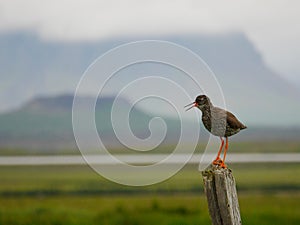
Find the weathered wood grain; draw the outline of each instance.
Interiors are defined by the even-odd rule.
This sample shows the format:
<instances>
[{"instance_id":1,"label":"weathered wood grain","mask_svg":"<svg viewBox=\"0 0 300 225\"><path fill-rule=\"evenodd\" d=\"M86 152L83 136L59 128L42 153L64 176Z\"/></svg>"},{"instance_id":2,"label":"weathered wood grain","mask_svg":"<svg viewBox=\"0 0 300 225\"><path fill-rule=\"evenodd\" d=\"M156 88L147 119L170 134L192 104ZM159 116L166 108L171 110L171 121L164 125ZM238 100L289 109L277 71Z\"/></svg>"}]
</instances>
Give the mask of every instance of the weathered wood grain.
<instances>
[{"instance_id":1,"label":"weathered wood grain","mask_svg":"<svg viewBox=\"0 0 300 225\"><path fill-rule=\"evenodd\" d=\"M205 193L207 198L209 211L213 225L241 225L241 220L239 208L238 198L237 194L235 181L231 170L226 168L226 169L213 165L209 168L202 172Z\"/></svg>"}]
</instances>

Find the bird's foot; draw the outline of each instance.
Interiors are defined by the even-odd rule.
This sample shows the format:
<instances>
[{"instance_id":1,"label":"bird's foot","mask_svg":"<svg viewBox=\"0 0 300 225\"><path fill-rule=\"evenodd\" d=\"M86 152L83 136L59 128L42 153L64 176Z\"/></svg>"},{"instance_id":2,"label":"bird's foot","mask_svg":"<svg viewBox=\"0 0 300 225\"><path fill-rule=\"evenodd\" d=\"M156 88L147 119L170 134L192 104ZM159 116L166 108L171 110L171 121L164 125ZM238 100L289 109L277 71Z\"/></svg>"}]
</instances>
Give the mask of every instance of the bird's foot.
<instances>
[{"instance_id":1,"label":"bird's foot","mask_svg":"<svg viewBox=\"0 0 300 225\"><path fill-rule=\"evenodd\" d=\"M227 169L226 163L225 165L224 161L220 158L219 157L215 159L212 163L214 165L220 166L221 167L225 169L226 167Z\"/></svg>"},{"instance_id":2,"label":"bird's foot","mask_svg":"<svg viewBox=\"0 0 300 225\"><path fill-rule=\"evenodd\" d=\"M217 158L211 163L214 165L218 165L219 166L223 163L224 164L221 158L217 157L219 158Z\"/></svg>"}]
</instances>

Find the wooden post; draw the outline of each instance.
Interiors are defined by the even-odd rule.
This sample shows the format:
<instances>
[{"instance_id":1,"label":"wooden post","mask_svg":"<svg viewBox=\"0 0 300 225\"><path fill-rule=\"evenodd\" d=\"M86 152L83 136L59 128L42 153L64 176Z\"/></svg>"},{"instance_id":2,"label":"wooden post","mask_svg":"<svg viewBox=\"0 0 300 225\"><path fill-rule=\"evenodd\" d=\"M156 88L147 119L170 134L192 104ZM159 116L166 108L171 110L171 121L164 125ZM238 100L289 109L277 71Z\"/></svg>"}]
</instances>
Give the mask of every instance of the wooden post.
<instances>
[{"instance_id":1,"label":"wooden post","mask_svg":"<svg viewBox=\"0 0 300 225\"><path fill-rule=\"evenodd\" d=\"M241 225L241 220L235 181L231 170L226 168L226 169L221 168L218 166L212 165L202 173L204 184L204 190L207 198L209 211L213 225Z\"/></svg>"}]
</instances>

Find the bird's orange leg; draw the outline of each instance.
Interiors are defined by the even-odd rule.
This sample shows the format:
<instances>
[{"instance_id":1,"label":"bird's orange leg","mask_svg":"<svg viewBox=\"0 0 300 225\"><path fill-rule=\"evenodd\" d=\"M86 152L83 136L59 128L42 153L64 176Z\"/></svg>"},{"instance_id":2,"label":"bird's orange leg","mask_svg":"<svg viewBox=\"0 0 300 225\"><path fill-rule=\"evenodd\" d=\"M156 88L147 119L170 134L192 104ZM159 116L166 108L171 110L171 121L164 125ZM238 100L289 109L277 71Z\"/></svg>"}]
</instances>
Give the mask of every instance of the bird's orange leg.
<instances>
[{"instance_id":1,"label":"bird's orange leg","mask_svg":"<svg viewBox=\"0 0 300 225\"><path fill-rule=\"evenodd\" d=\"M221 144L220 148L218 152L218 154L216 158L212 163L215 165L220 165L222 162L222 158L221 160L220 155L222 151L224 144L224 139L223 141L222 137L220 137L221 141Z\"/></svg>"},{"instance_id":2,"label":"bird's orange leg","mask_svg":"<svg viewBox=\"0 0 300 225\"><path fill-rule=\"evenodd\" d=\"M226 142L224 152L223 160L220 165L222 168L227 168L226 164L225 163L226 154L228 149L229 144L228 143L228 137L226 137Z\"/></svg>"}]
</instances>

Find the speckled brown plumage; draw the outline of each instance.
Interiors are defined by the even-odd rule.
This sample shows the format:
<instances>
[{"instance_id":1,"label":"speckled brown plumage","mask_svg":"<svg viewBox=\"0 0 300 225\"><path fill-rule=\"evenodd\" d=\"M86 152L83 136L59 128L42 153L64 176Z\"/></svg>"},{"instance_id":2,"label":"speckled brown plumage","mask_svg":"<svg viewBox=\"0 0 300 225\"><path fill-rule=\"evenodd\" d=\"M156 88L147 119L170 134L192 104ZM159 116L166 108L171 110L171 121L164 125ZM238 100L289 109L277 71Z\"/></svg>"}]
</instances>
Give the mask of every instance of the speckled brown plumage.
<instances>
[{"instance_id":1,"label":"speckled brown plumage","mask_svg":"<svg viewBox=\"0 0 300 225\"><path fill-rule=\"evenodd\" d=\"M213 106L213 105L208 97L204 95L201 95L196 98L195 102L195 106L201 110L202 112L202 121L206 129L213 134L220 137L228 137L233 135L237 133L241 130L246 128L246 126L241 123L232 113L220 108Z\"/></svg>"},{"instance_id":2,"label":"speckled brown plumage","mask_svg":"<svg viewBox=\"0 0 300 225\"><path fill-rule=\"evenodd\" d=\"M225 163L224 165L227 150L228 148L228 137L238 133L240 130L248 128L240 122L232 113L220 108L213 106L209 98L205 95L199 95L194 102L188 105L192 105L188 110L194 107L199 108L202 112L202 121L206 129L215 136L219 136L221 140L221 146L218 153L217 158L213 162L213 164L219 165L223 167L226 167ZM221 137L226 137L226 143L225 147L223 160L220 159L221 152L224 145L224 141Z\"/></svg>"}]
</instances>

